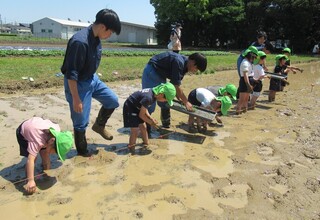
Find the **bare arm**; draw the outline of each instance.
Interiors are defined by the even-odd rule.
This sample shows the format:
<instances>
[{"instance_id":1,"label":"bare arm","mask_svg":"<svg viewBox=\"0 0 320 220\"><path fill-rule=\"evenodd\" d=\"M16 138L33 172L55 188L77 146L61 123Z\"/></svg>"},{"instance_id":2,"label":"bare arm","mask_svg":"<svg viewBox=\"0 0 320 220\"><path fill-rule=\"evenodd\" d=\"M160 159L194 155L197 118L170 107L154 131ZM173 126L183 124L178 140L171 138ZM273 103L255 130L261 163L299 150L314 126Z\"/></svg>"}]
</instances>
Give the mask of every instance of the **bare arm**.
<instances>
[{"instance_id":1,"label":"bare arm","mask_svg":"<svg viewBox=\"0 0 320 220\"><path fill-rule=\"evenodd\" d=\"M139 117L144 121L152 126L156 127L156 125L158 122L154 119L153 119L146 108L142 106L139 113Z\"/></svg>"},{"instance_id":2,"label":"bare arm","mask_svg":"<svg viewBox=\"0 0 320 220\"><path fill-rule=\"evenodd\" d=\"M32 156L34 155L29 154L28 157L26 165L26 169L27 177L28 181L25 187L25 188L27 192L32 194L33 193L36 191L36 184L34 180L34 166L36 157Z\"/></svg>"},{"instance_id":3,"label":"bare arm","mask_svg":"<svg viewBox=\"0 0 320 220\"><path fill-rule=\"evenodd\" d=\"M178 95L176 95L179 99L180 100L183 102L188 111L192 111L193 109L192 105L188 100L180 86L175 85L176 90L176 94Z\"/></svg>"},{"instance_id":4,"label":"bare arm","mask_svg":"<svg viewBox=\"0 0 320 220\"><path fill-rule=\"evenodd\" d=\"M43 168L45 170L49 170L51 166L50 158L49 153L46 148L45 150L41 150L40 153L40 157L41 155Z\"/></svg>"},{"instance_id":5,"label":"bare arm","mask_svg":"<svg viewBox=\"0 0 320 220\"><path fill-rule=\"evenodd\" d=\"M68 80L68 84L70 89L71 95L72 93L73 105L73 110L78 113L81 113L83 110L83 106L80 98L78 92L77 85L77 81L73 80Z\"/></svg>"},{"instance_id":6,"label":"bare arm","mask_svg":"<svg viewBox=\"0 0 320 220\"><path fill-rule=\"evenodd\" d=\"M292 71L294 72L292 73L296 73L296 71L300 71L302 74L303 70L303 69L293 66L287 66L287 68L288 68Z\"/></svg>"},{"instance_id":7,"label":"bare arm","mask_svg":"<svg viewBox=\"0 0 320 220\"><path fill-rule=\"evenodd\" d=\"M249 80L248 73L249 72L245 71L243 73L244 80L247 86L248 91L250 92L254 89L253 88L250 84Z\"/></svg>"}]
</instances>

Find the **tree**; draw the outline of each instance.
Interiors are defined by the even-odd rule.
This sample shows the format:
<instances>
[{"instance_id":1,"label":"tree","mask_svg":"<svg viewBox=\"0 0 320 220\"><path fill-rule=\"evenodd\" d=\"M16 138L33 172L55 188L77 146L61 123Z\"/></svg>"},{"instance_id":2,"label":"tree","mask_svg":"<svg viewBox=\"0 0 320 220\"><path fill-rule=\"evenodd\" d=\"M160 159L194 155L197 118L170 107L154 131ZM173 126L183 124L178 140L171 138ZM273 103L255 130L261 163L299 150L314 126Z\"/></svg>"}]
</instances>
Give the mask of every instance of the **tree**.
<instances>
[{"instance_id":1,"label":"tree","mask_svg":"<svg viewBox=\"0 0 320 220\"><path fill-rule=\"evenodd\" d=\"M307 51L320 36L320 18L319 20L320 12L320 3L316 0L275 0L251 1L245 0L246 24L248 27L248 34L254 34L254 31L258 29L262 29L267 32L270 40L290 40L290 47L294 48L297 51Z\"/></svg>"},{"instance_id":2,"label":"tree","mask_svg":"<svg viewBox=\"0 0 320 220\"><path fill-rule=\"evenodd\" d=\"M149 0L155 9L156 19L156 27L158 31L158 44L167 44L169 37L172 22L180 22L183 26L182 43L185 46L222 47L245 48L249 43L255 39L257 29L267 31L270 40L274 40L278 39L290 41L290 47L295 49L295 51L310 50L314 43L320 41L320 4L319 0L227 0L223 1L219 0Z\"/></svg>"},{"instance_id":3,"label":"tree","mask_svg":"<svg viewBox=\"0 0 320 220\"><path fill-rule=\"evenodd\" d=\"M170 24L177 22L182 23L183 27L182 44L188 46L198 46L215 47L218 40L221 46L233 40L236 32L239 28L239 24L244 19L243 12L243 5L241 0L228 0L224 1L216 0L150 0L150 2L154 7L157 21L156 22L156 27L158 31L158 42L161 44L167 43L170 31Z\"/></svg>"}]
</instances>

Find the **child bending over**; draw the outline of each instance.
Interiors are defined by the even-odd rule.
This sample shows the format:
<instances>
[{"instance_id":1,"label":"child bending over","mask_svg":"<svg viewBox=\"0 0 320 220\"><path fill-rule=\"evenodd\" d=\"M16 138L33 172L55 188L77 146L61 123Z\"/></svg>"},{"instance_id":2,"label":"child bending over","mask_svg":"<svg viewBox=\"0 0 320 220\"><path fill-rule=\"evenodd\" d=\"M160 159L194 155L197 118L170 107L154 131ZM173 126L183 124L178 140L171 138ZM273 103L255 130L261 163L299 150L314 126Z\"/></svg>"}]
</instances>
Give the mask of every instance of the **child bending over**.
<instances>
[{"instance_id":1,"label":"child bending over","mask_svg":"<svg viewBox=\"0 0 320 220\"><path fill-rule=\"evenodd\" d=\"M211 110L215 112L220 112L223 114L221 115L226 115L232 104L232 103L231 99L227 96L216 97L212 92L207 89L203 88L198 88L193 90L189 93L188 100L191 104ZM196 117L190 115L188 120L189 132L195 132L195 128L194 124L196 119L196 123L198 132L202 133L206 132L208 123L208 121L204 120L202 120L198 117L194 118ZM221 119L220 119L217 114L216 118L217 122L222 123Z\"/></svg>"},{"instance_id":2,"label":"child bending over","mask_svg":"<svg viewBox=\"0 0 320 220\"><path fill-rule=\"evenodd\" d=\"M149 115L148 109L151 105L157 101L162 102L166 101L171 107L173 104L173 100L176 95L176 90L173 84L168 82L164 83L152 88L146 88L135 92L128 97L124 104L123 109L123 115L124 127L130 127L130 135L128 147L130 151L134 151L139 130L140 130L142 137L144 147L149 145L148 131L147 133L146 123L152 126L157 127L157 121Z\"/></svg>"}]
</instances>

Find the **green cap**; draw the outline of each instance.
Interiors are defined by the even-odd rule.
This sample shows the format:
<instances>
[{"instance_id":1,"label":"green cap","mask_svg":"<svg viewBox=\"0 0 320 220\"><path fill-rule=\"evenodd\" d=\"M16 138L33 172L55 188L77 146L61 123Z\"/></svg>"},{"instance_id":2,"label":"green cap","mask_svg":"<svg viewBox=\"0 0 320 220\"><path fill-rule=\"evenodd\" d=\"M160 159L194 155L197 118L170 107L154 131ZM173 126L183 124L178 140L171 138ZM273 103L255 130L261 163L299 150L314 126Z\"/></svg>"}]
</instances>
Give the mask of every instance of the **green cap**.
<instances>
[{"instance_id":1,"label":"green cap","mask_svg":"<svg viewBox=\"0 0 320 220\"><path fill-rule=\"evenodd\" d=\"M290 54L291 54L291 49L286 47L286 48L283 49L282 52L286 52Z\"/></svg>"},{"instance_id":2,"label":"green cap","mask_svg":"<svg viewBox=\"0 0 320 220\"><path fill-rule=\"evenodd\" d=\"M163 94L164 94L169 105L172 106L173 104L173 99L175 98L176 94L176 90L173 84L169 82L165 83L161 83L161 84L157 86L152 89L155 94L157 95L162 93Z\"/></svg>"},{"instance_id":3,"label":"green cap","mask_svg":"<svg viewBox=\"0 0 320 220\"><path fill-rule=\"evenodd\" d=\"M252 51L250 49L246 49L242 54L243 58L244 57L250 52Z\"/></svg>"},{"instance_id":4,"label":"green cap","mask_svg":"<svg viewBox=\"0 0 320 220\"><path fill-rule=\"evenodd\" d=\"M257 65L259 62L262 56L263 57L265 58L267 56L265 52L261 51L258 51L258 59L255 59L254 61L254 65Z\"/></svg>"},{"instance_id":5,"label":"green cap","mask_svg":"<svg viewBox=\"0 0 320 220\"><path fill-rule=\"evenodd\" d=\"M258 56L258 49L254 46L249 46L248 49L257 56Z\"/></svg>"},{"instance_id":6,"label":"green cap","mask_svg":"<svg viewBox=\"0 0 320 220\"><path fill-rule=\"evenodd\" d=\"M260 58L264 56L267 56L265 52L261 51L258 51L258 55Z\"/></svg>"},{"instance_id":7,"label":"green cap","mask_svg":"<svg viewBox=\"0 0 320 220\"><path fill-rule=\"evenodd\" d=\"M230 108L232 104L232 103L231 99L227 96L222 96L220 97L216 97L216 100L221 102L221 111L223 115L227 115L227 113Z\"/></svg>"},{"instance_id":8,"label":"green cap","mask_svg":"<svg viewBox=\"0 0 320 220\"><path fill-rule=\"evenodd\" d=\"M276 65L279 65L279 60L285 58L283 59L288 60L288 57L286 55L282 54L278 54L278 56L277 54L275 58L276 62Z\"/></svg>"},{"instance_id":9,"label":"green cap","mask_svg":"<svg viewBox=\"0 0 320 220\"><path fill-rule=\"evenodd\" d=\"M244 55L244 57L250 52L254 53L257 57L258 55L258 51L256 47L254 46L250 46L249 48L245 50L242 54L243 57Z\"/></svg>"},{"instance_id":10,"label":"green cap","mask_svg":"<svg viewBox=\"0 0 320 220\"><path fill-rule=\"evenodd\" d=\"M278 54L277 56L276 54L275 60L277 61L283 58L285 58L287 61L287 56L283 54Z\"/></svg>"},{"instance_id":11,"label":"green cap","mask_svg":"<svg viewBox=\"0 0 320 220\"><path fill-rule=\"evenodd\" d=\"M237 87L233 84L227 84L225 88L226 92L229 92L227 93L231 94L232 98L235 100L237 100L236 96L237 94Z\"/></svg>"},{"instance_id":12,"label":"green cap","mask_svg":"<svg viewBox=\"0 0 320 220\"><path fill-rule=\"evenodd\" d=\"M55 138L56 140L56 145L57 153L62 162L63 161L66 159L66 154L71 150L73 143L73 138L71 132L69 131L60 132L51 127L49 130Z\"/></svg>"}]
</instances>

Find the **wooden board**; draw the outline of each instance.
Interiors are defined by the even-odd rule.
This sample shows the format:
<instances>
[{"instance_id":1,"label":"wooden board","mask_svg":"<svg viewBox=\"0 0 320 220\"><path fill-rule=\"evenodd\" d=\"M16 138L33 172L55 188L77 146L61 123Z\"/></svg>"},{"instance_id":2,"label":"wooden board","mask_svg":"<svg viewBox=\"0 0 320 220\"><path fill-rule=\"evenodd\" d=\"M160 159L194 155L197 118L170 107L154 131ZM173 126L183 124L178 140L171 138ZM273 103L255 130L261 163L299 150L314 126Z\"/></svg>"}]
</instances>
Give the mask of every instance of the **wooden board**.
<instances>
[{"instance_id":1,"label":"wooden board","mask_svg":"<svg viewBox=\"0 0 320 220\"><path fill-rule=\"evenodd\" d=\"M281 80L286 79L286 76L278 75L280 74L266 72L266 74L268 74L271 78L280 79Z\"/></svg>"},{"instance_id":2,"label":"wooden board","mask_svg":"<svg viewBox=\"0 0 320 220\"><path fill-rule=\"evenodd\" d=\"M184 113L190 115L204 119L210 121L214 120L216 115L216 112L211 111L197 106L193 106L194 111L188 111L185 106L178 101L174 100L173 101L173 106L170 106L171 109Z\"/></svg>"}]
</instances>

